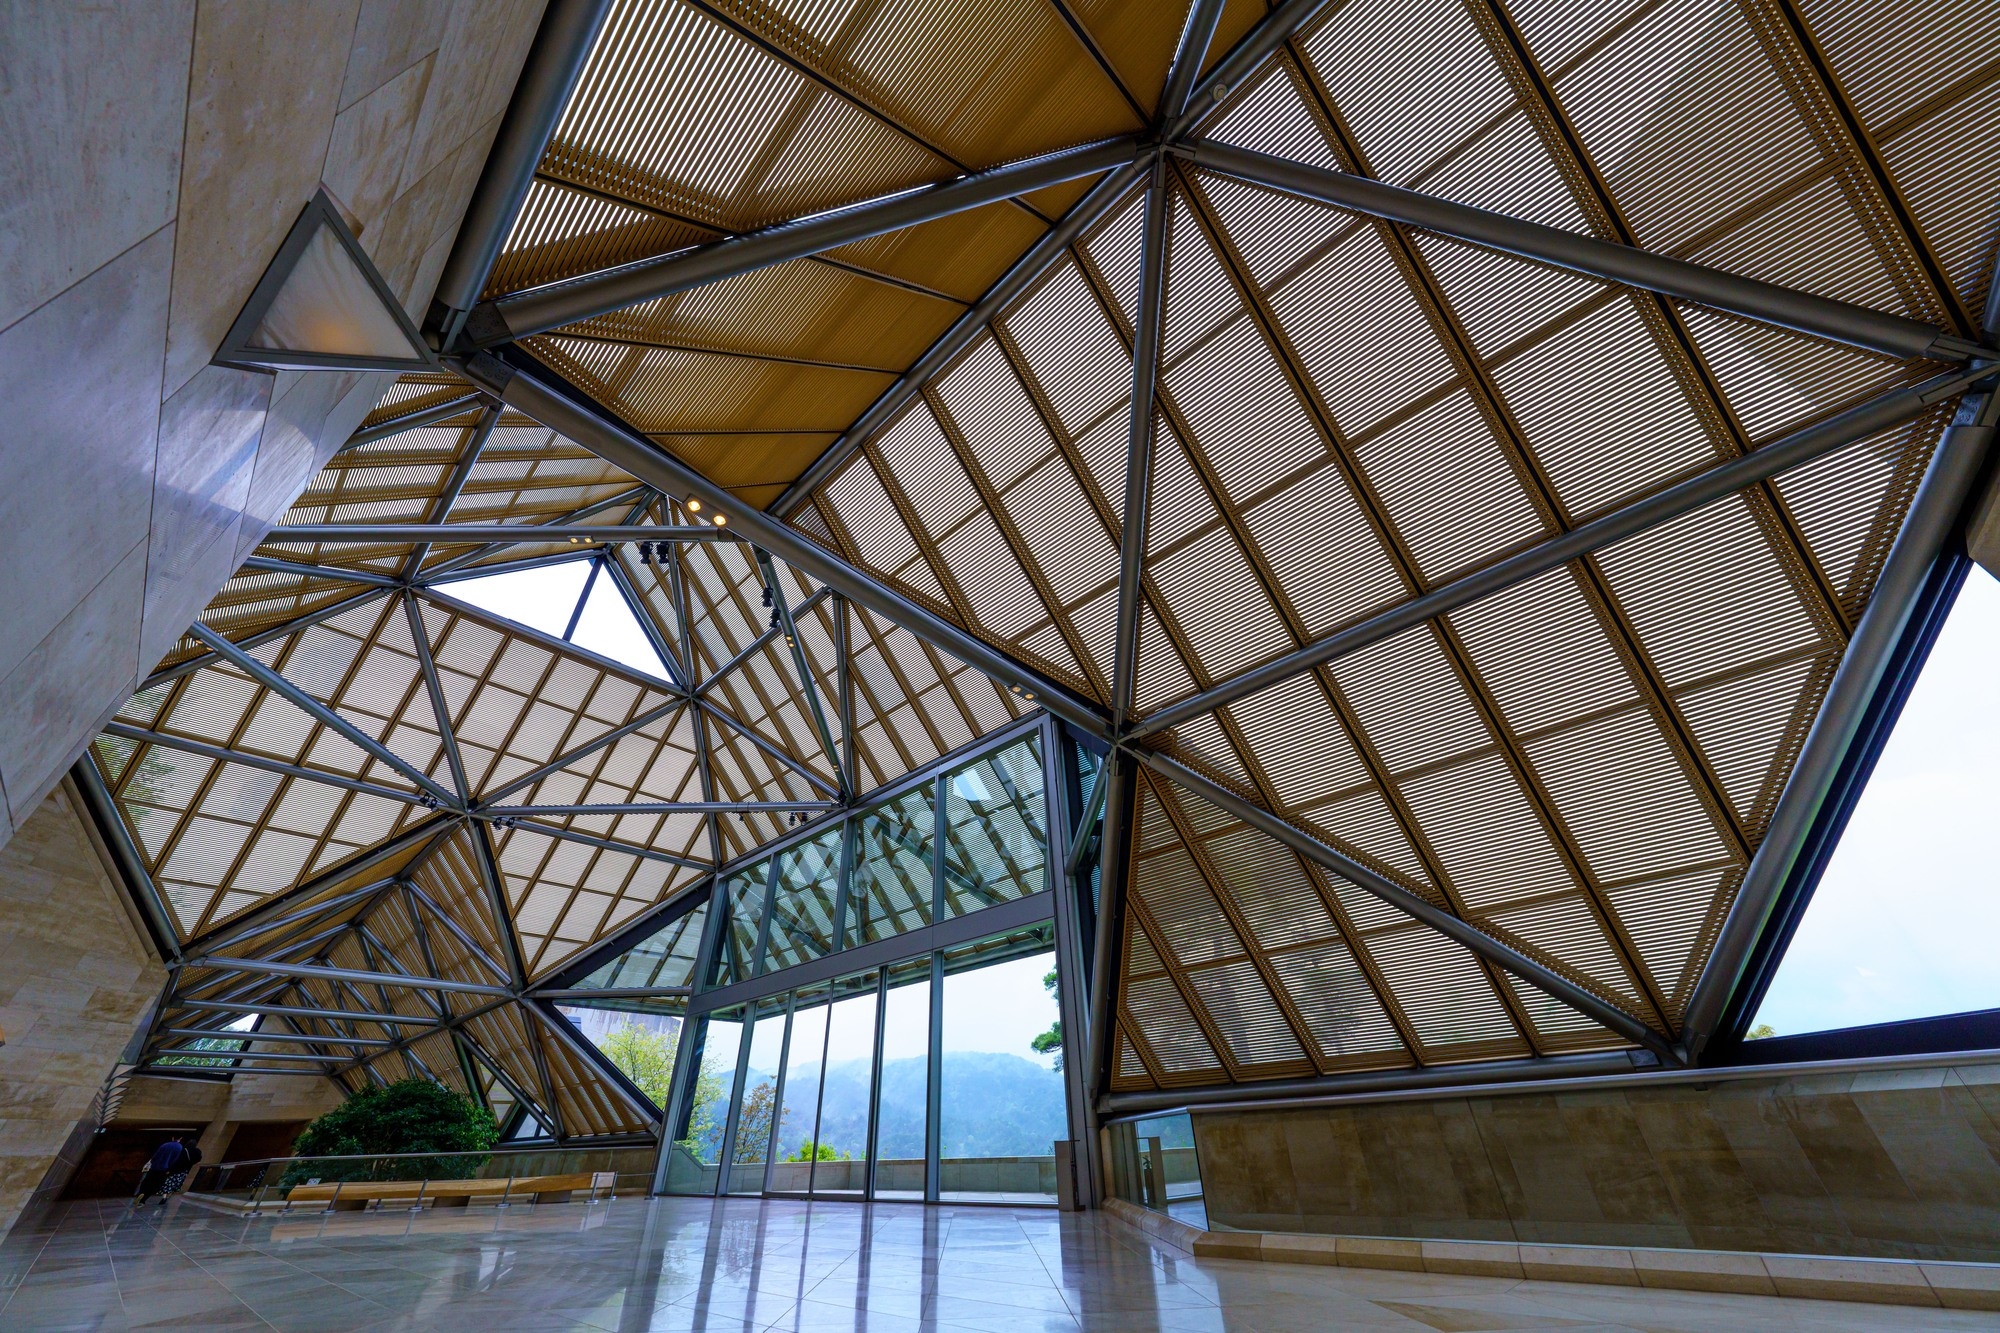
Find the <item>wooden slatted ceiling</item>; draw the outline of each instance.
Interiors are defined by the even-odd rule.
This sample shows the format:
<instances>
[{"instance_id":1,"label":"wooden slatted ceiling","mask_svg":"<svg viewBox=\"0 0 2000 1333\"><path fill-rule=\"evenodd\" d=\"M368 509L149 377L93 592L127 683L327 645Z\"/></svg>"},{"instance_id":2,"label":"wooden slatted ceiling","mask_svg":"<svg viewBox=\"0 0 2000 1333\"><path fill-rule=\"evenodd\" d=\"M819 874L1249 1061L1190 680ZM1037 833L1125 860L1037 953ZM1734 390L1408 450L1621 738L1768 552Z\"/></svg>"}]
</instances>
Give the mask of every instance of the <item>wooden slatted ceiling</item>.
<instances>
[{"instance_id":1,"label":"wooden slatted ceiling","mask_svg":"<svg viewBox=\"0 0 2000 1333\"><path fill-rule=\"evenodd\" d=\"M1885 361L1175 167L1139 697L1142 712L1183 696L1659 485L1925 372ZM1181 728L1169 743L1185 758L1671 1032L1946 416L1941 412ZM817 495L795 521L997 645L1105 699L1138 258L1137 201L1099 227L928 394ZM1943 322L1959 298L1931 281L1919 233L1888 224L1852 159L1824 147L1727 205L1659 194L1661 212L1641 227L1553 122L1563 113L1541 83L1489 52L1507 17L1441 5L1413 32L1401 7L1350 3L1237 98L1214 137L1626 241ZM1487 978L1538 1051L1606 1035L1533 991ZM1655 90L1664 124L1715 94L1693 75ZM1487 68L1439 105L1418 72L1445 62ZM1797 88L1759 111L1768 133L1812 98ZM1044 465L1056 480L1016 502L1006 485ZM984 387L976 408L952 408L952 382ZM1642 135L1623 146L1630 160L1668 150ZM967 524L999 537L945 549ZM1650 178L1636 166L1626 173L1636 210ZM1415 964L1388 949L1383 974ZM997 486L976 469L1004 457Z\"/></svg>"}]
</instances>

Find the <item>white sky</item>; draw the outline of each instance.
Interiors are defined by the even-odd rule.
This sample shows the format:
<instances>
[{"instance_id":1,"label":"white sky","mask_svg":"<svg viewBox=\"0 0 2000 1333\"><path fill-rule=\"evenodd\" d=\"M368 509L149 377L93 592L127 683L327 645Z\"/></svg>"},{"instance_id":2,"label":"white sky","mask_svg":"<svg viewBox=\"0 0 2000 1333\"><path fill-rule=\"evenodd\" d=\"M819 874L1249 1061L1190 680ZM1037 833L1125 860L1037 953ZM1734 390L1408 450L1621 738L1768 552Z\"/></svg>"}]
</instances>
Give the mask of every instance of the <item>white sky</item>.
<instances>
[{"instance_id":1,"label":"white sky","mask_svg":"<svg viewBox=\"0 0 2000 1333\"><path fill-rule=\"evenodd\" d=\"M445 594L556 637L563 637L588 579L591 562L583 558L550 565L479 576L440 585ZM608 576L599 575L570 640L578 646L661 679L671 679L622 594Z\"/></svg>"},{"instance_id":2,"label":"white sky","mask_svg":"<svg viewBox=\"0 0 2000 1333\"><path fill-rule=\"evenodd\" d=\"M2000 1007L2000 967L1993 952L2000 933L2000 701L1995 688L2000 656L2000 583L1974 566L1851 818L1755 1020L1785 1034Z\"/></svg>"}]
</instances>

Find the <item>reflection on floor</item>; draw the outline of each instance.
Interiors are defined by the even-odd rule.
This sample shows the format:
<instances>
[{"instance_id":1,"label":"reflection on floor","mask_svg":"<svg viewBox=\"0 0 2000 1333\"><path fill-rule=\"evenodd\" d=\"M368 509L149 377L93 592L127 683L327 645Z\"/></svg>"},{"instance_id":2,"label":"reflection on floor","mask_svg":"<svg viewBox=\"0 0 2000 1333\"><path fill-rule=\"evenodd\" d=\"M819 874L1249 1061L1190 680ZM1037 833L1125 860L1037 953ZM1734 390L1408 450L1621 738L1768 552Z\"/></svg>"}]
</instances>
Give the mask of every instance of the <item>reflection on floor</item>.
<instances>
[{"instance_id":1,"label":"reflection on floor","mask_svg":"<svg viewBox=\"0 0 2000 1333\"><path fill-rule=\"evenodd\" d=\"M741 1200L619 1201L449 1213L389 1213L250 1219L218 1214L186 1202L132 1216L119 1203L81 1203L0 1245L0 1329L168 1328L313 1330L442 1329L502 1333L512 1330L816 1330L891 1333L922 1329L1030 1333L1080 1329L1228 1333L1328 1330L1673 1330L1753 1329L1835 1331L1994 1328L1993 1316L1943 1311L1189 1259L1104 1216L989 1208Z\"/></svg>"}]
</instances>

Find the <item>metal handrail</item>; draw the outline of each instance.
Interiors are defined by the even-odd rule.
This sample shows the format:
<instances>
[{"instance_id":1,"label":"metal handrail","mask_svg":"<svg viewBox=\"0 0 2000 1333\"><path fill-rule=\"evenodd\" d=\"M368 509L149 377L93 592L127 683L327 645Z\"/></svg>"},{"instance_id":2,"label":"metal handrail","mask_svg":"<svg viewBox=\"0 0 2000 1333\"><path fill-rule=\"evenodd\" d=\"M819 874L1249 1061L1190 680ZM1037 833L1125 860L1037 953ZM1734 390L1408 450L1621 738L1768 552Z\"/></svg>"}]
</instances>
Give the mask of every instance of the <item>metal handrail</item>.
<instances>
[{"instance_id":1,"label":"metal handrail","mask_svg":"<svg viewBox=\"0 0 2000 1333\"><path fill-rule=\"evenodd\" d=\"M367 1160L541 1154L557 1152L588 1152L633 1147L652 1147L657 1145L650 1136L628 1136L579 1144L546 1144L523 1147L420 1152L385 1152L354 1154L297 1154L261 1159L247 1159L213 1164L216 1170L296 1161L360 1161Z\"/></svg>"}]
</instances>

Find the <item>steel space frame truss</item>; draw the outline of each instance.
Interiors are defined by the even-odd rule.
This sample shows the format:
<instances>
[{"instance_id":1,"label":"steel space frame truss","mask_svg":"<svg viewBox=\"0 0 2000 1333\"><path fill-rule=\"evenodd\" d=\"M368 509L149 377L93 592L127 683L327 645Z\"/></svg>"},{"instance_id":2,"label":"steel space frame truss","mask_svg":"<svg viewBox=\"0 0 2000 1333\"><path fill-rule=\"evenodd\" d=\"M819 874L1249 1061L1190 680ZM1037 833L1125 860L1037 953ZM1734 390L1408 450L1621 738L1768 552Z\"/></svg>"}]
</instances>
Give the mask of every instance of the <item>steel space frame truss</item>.
<instances>
[{"instance_id":1,"label":"steel space frame truss","mask_svg":"<svg viewBox=\"0 0 2000 1333\"><path fill-rule=\"evenodd\" d=\"M1324 8L1324 0L1294 0L1273 10L1203 79L1198 79L1222 8L1218 0L1196 0L1188 15L1151 132L1141 137L1130 162L1105 173L1099 183L770 507L787 514L866 442L882 432L1006 305L1067 254L1072 243L1143 182L1147 197L1128 444L1114 669L1107 712L998 654L966 654L966 637L855 568L840 569L842 590L934 646L961 656L1110 746L1110 760L1095 791L1103 900L1092 979L1088 1063L1093 1103L1108 1085L1113 1001L1136 769L1141 766L1252 823L1302 857L1457 939L1486 961L1552 996L1669 1063L1697 1055L1706 1033L1664 1034L1647 1019L1533 960L1469 920L1436 908L1158 750L1169 729L1550 569L1554 569L1881 431L1908 422L1988 379L1994 355L1966 330L1945 329L1614 243L1595 240L1354 176L1318 170L1205 140L1199 131L1228 94L1265 66ZM1165 241L1166 159L1170 156L1241 179L1650 292L1889 355L1971 364L1880 397L1646 496L1404 602L1140 720L1131 718L1150 483ZM557 290L512 294L471 312L479 349L500 347L513 327L539 332L553 315L602 312L838 245L873 224L912 226L994 193L994 181L971 176L931 191L874 201L566 282ZM692 478L597 407L516 355L504 365L480 355L469 375L540 419L658 485L676 489ZM1921 513L1948 507L1964 485L1947 476L1926 487ZM1109 144L1071 150L1070 160L1101 165ZM475 347L471 341L446 346L462 366ZM650 451L660 467L634 467Z\"/></svg>"},{"instance_id":2,"label":"steel space frame truss","mask_svg":"<svg viewBox=\"0 0 2000 1333\"><path fill-rule=\"evenodd\" d=\"M452 302L428 323L447 361L490 399L514 408L632 473L641 487L566 515L558 525L630 504L633 521L667 497L698 496L757 549L760 564L782 558L828 586L821 595L856 603L1033 699L1110 752L1091 804L1101 811L1102 892L1086 1071L1094 1105L1107 1086L1118 928L1128 876L1132 794L1140 766L1257 827L1304 858L1457 939L1477 955L1672 1063L1699 1057L1702 1016L1722 1007L1728 980L1704 986L1682 1039L1525 956L1469 919L1431 907L1277 816L1178 763L1155 740L1175 726L1474 601L1930 412L1937 405L1990 383L1996 355L1972 329L1943 329L1617 244L1579 237L1355 176L1324 172L1202 139L1202 125L1324 8L1325 0L1293 0L1274 9L1201 79L1220 0L1197 0L1190 11L1151 131L1134 140L1092 145L891 199L875 200L564 283L562 292L531 292L475 303L605 6L583 0L552 9L479 190L513 205L474 210L448 261ZM1141 719L1131 718L1151 460L1165 226L1160 224L1170 156L1281 191L1898 358L1967 363L1878 398L1676 482ZM1109 710L1049 680L808 540L780 519L898 416L995 318L1143 182L1148 198L1131 401L1115 666ZM745 506L506 344L583 302L612 310L1091 173L1100 180L765 512ZM422 572L420 554L396 577L255 557L253 567L364 584L354 601L387 593L404 597L494 551L485 545ZM1935 464L1911 514L1955 512L1991 422L1964 419L1943 475ZM472 823L496 881L482 824L519 817L520 810L466 792L461 777L454 792L420 781L418 799L450 824ZM814 810L844 811L852 801L852 746L845 698L836 743L811 678L794 656L818 733L842 780ZM722 854L704 728L698 728L703 801L681 807L710 820L711 870ZM674 699L720 715L706 696L723 671L695 683L684 673ZM438 420L444 404L357 434L355 443ZM147 683L236 656L214 641L208 653ZM332 612L321 610L236 646L253 646ZM653 535L659 541L717 540L707 531ZM511 959L513 1003L523 996L518 957ZM522 560L513 568L574 558L566 552ZM1877 637L1856 630L1850 660ZM770 747L796 770L826 784L802 762ZM367 1056L323 1066L365 1071ZM304 886L258 910L296 902ZM429 521L448 518L449 497Z\"/></svg>"}]
</instances>

